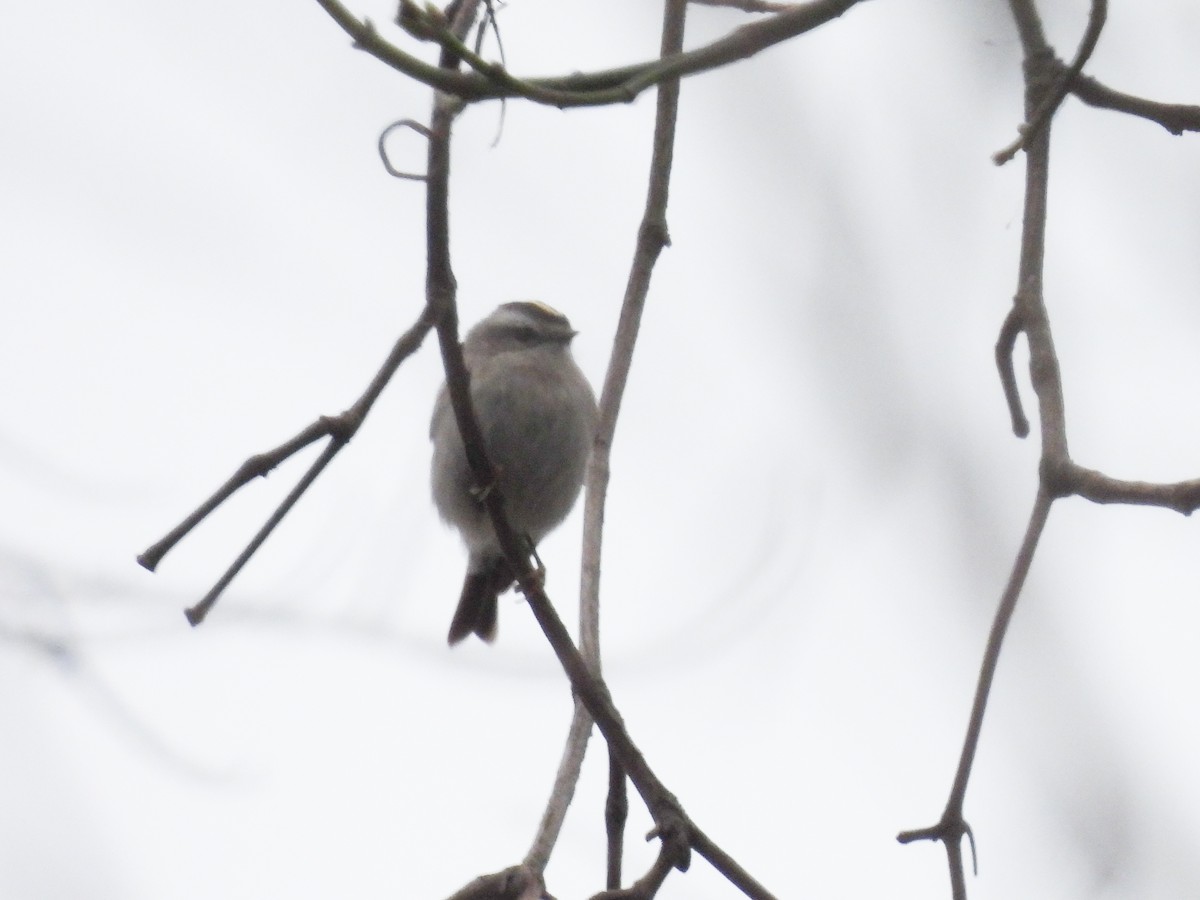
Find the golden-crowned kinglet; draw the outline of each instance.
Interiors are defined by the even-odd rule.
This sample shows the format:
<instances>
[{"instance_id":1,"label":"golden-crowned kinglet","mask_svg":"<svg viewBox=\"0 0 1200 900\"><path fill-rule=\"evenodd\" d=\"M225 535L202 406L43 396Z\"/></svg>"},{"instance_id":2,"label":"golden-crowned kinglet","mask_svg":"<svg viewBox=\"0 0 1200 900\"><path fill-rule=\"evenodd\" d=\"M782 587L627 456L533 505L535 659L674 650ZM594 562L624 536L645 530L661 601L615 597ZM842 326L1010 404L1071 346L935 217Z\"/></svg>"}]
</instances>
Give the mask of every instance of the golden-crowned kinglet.
<instances>
[{"instance_id":1,"label":"golden-crowned kinglet","mask_svg":"<svg viewBox=\"0 0 1200 900\"><path fill-rule=\"evenodd\" d=\"M489 459L493 465L509 523L517 534L527 537L533 547L565 518L578 498L596 427L597 409L592 389L570 354L569 344L576 333L565 316L545 305L528 301L505 303L470 330L463 345L465 364L470 375L471 397ZM433 498L442 518L459 530L469 550L468 570L447 639L452 646L473 632L489 643L496 634L498 597L512 586L516 578L502 554L467 459L445 385L436 399L431 425Z\"/></svg>"}]
</instances>

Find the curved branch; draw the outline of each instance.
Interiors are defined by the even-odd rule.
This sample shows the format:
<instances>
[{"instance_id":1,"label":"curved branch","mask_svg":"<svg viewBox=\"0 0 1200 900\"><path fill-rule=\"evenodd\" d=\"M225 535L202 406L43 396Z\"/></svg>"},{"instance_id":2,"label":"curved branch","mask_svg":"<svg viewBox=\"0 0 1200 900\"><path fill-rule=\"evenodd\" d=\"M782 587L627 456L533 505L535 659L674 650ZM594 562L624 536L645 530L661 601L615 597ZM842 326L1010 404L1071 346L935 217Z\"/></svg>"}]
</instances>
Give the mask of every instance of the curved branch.
<instances>
[{"instance_id":1,"label":"curved branch","mask_svg":"<svg viewBox=\"0 0 1200 900\"><path fill-rule=\"evenodd\" d=\"M660 851L650 869L644 876L628 888L607 889L593 896L590 900L653 900L673 868L665 846L660 847Z\"/></svg>"},{"instance_id":2,"label":"curved branch","mask_svg":"<svg viewBox=\"0 0 1200 900\"><path fill-rule=\"evenodd\" d=\"M424 174L406 172L393 166L387 152L386 141L390 134L401 129L407 129L415 132L428 140L431 132L423 124L411 119L403 119L392 123L382 130L377 141L377 150L383 165L389 175L402 180L425 181L426 177Z\"/></svg>"},{"instance_id":3,"label":"curved branch","mask_svg":"<svg viewBox=\"0 0 1200 900\"><path fill-rule=\"evenodd\" d=\"M586 477L580 596L580 652L593 673L600 674L599 609L600 569L611 447L655 263L667 241L665 226L680 83L672 79L661 86L658 96L647 200L599 404L599 422ZM539 860L556 838L563 819L549 815L559 792L573 791L585 752L591 721L586 710L577 702L569 736L579 743L573 750L569 741L555 784L555 791L526 862L533 863L535 851ZM625 778L615 751L610 747L609 798L606 811L606 831L609 845L606 884L611 888L619 887L622 836L628 803L624 794ZM666 59L678 54L682 47L686 6L681 0L670 0L666 6L660 55ZM558 805L565 816L565 803Z\"/></svg>"},{"instance_id":4,"label":"curved branch","mask_svg":"<svg viewBox=\"0 0 1200 900\"><path fill-rule=\"evenodd\" d=\"M613 889L619 888L622 881L624 838L629 806L628 802L627 779L617 757L610 750L608 788L604 813L607 848L606 859L606 887Z\"/></svg>"},{"instance_id":5,"label":"curved branch","mask_svg":"<svg viewBox=\"0 0 1200 900\"><path fill-rule=\"evenodd\" d=\"M1013 432L1018 438L1025 438L1029 432L1029 422L1024 412L1015 375L1013 356L1017 339L1023 330L1019 303L1014 303L1002 325L995 349L996 361L1007 405L1009 409Z\"/></svg>"},{"instance_id":6,"label":"curved branch","mask_svg":"<svg viewBox=\"0 0 1200 900\"><path fill-rule=\"evenodd\" d=\"M766 19L741 26L729 34L701 48L650 61L592 73L577 73L554 77L517 78L501 66L476 59L478 70L470 73L430 65L381 38L370 20L357 18L337 0L315 0L352 39L355 46L409 77L469 102L517 97L561 108L629 103L645 90L672 79L708 71L749 57L838 17L864 0L815 0L806 4L793 6ZM461 35L456 44L443 40L443 49L462 55ZM441 40L435 31L428 36Z\"/></svg>"}]
</instances>

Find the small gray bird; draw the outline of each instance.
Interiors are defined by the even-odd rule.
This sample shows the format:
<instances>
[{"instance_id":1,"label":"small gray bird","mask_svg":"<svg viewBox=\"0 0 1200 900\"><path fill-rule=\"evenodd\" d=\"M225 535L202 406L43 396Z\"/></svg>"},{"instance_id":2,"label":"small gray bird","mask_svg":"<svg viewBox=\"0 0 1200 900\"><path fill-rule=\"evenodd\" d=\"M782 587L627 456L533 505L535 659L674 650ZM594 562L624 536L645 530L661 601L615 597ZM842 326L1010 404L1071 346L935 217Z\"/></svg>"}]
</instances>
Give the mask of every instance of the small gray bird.
<instances>
[{"instance_id":1,"label":"small gray bird","mask_svg":"<svg viewBox=\"0 0 1200 900\"><path fill-rule=\"evenodd\" d=\"M580 492L597 422L597 406L591 387L571 356L569 345L576 333L565 316L548 306L530 301L505 303L469 331L463 345L465 364L470 375L472 401L489 459L497 472L495 487L501 490L509 523L518 534L527 537L532 549L568 515ZM469 552L468 570L447 639L452 646L473 632L489 643L496 635L498 597L513 585L516 577L503 556L468 462L445 385L436 400L431 423L433 499L443 519L460 531Z\"/></svg>"}]
</instances>

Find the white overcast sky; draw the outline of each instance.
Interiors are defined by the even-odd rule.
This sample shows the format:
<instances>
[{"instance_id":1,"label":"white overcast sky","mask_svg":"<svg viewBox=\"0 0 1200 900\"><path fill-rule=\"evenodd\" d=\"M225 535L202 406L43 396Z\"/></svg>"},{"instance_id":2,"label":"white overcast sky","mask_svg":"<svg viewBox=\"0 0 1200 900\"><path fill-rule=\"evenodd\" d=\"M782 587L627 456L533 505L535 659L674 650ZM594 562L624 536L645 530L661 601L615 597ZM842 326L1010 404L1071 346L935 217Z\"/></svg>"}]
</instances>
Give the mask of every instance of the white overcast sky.
<instances>
[{"instance_id":1,"label":"white overcast sky","mask_svg":"<svg viewBox=\"0 0 1200 900\"><path fill-rule=\"evenodd\" d=\"M253 454L351 403L423 301L423 192L382 172L374 141L391 120L427 117L429 94L358 51L313 1L174 3L6 3L0 29L0 897L13 900L200 900L204 898L436 898L523 857L549 790L571 707L565 682L525 607L506 598L496 646L444 646L464 559L427 499L428 413L441 374L432 342L404 367L365 426L196 631L180 613L208 588L303 469L299 460L244 490L148 575L133 560ZM605 669L635 740L699 824L781 898L949 897L942 849L895 844L894 833L937 820L953 775L985 634L1034 498L1037 444L1011 436L991 350L1014 289L1024 163L990 164L1020 122L1020 47L1002 1L895 0L864 4L815 33L684 85L669 219L673 243L658 265L616 446L603 574ZM981 853L972 898L1188 898L1200 894L1198 523L1164 511L1099 508L1074 500L1055 507L1002 660L966 807ZM1170 480L1200 475L1200 353L1200 140L1068 101L1055 125L1046 288L1077 461L1125 477ZM645 192L653 94L623 108L563 112L509 103L498 147L499 107L472 108L458 124L452 192L453 251L465 323L509 299L542 298L573 318L581 366L600 384ZM635 62L658 48L658 3L511 0L500 16L509 64L519 73L550 74ZM1116 88L1165 100L1200 103L1200 8L1191 0L1115 4L1089 72ZM601 887L604 755L597 739L548 878L558 898L581 898ZM573 622L579 515L543 545L551 594ZM1069 56L1087 18L1084 1L1045 2L1049 34ZM662 898L725 898L734 893L700 859ZM743 21L739 13L695 8L687 42L694 46ZM634 802L628 871L645 867L647 817ZM353 4L397 40L388 2ZM397 135L397 162L419 166L422 146Z\"/></svg>"}]
</instances>

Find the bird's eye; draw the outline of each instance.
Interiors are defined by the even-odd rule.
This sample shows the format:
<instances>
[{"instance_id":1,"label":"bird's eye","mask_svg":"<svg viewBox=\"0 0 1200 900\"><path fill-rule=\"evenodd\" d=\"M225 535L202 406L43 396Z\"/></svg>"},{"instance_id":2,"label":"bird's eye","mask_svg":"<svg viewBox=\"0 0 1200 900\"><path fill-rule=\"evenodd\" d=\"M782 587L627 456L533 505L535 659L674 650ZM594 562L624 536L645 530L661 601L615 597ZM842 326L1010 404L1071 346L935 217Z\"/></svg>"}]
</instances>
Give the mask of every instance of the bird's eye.
<instances>
[{"instance_id":1,"label":"bird's eye","mask_svg":"<svg viewBox=\"0 0 1200 900\"><path fill-rule=\"evenodd\" d=\"M539 342L539 337L538 333L534 328L527 326L520 326L513 330L512 335L517 341L523 344L533 344Z\"/></svg>"}]
</instances>

